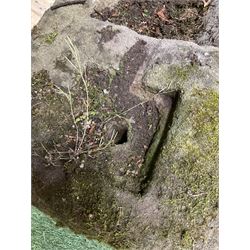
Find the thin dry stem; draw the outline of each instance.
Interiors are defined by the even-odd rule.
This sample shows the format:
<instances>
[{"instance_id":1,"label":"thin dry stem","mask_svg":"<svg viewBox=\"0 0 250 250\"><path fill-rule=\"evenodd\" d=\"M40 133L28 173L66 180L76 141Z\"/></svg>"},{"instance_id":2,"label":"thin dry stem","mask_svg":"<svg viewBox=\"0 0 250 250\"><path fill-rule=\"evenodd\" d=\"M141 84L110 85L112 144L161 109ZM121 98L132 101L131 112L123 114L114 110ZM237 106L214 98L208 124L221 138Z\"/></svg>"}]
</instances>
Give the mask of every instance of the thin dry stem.
<instances>
[{"instance_id":1,"label":"thin dry stem","mask_svg":"<svg viewBox=\"0 0 250 250\"><path fill-rule=\"evenodd\" d=\"M155 94L149 99L145 101L143 101L124 111L119 114L117 114L110 118L105 121L105 123L106 123L111 120L115 118L115 117L124 118L124 119L126 118L121 115L125 114L139 106L140 106L148 102L153 100L156 96L164 92L165 94L169 92L173 92L169 90L172 83L173 82L170 82L167 87L164 88L159 91ZM164 91L167 90L166 92Z\"/></svg>"},{"instance_id":2,"label":"thin dry stem","mask_svg":"<svg viewBox=\"0 0 250 250\"><path fill-rule=\"evenodd\" d=\"M73 106L72 94L70 88L68 84L68 93L64 92L61 88L55 85L55 86L59 91L59 93L63 94L67 99L69 103L70 107L70 113L72 117L73 121L76 131L76 138L75 149L75 153L77 152L79 147L78 148L79 134L79 130L76 120L74 113Z\"/></svg>"},{"instance_id":3,"label":"thin dry stem","mask_svg":"<svg viewBox=\"0 0 250 250\"><path fill-rule=\"evenodd\" d=\"M68 45L74 58L76 62L76 64L74 64L71 60L66 57L67 60L71 65L79 74L84 85L86 96L86 120L89 121L89 98L88 83L84 77L83 74L83 67L80 58L79 52L76 46L73 44L71 39L67 36L66 38L66 42Z\"/></svg>"}]
</instances>

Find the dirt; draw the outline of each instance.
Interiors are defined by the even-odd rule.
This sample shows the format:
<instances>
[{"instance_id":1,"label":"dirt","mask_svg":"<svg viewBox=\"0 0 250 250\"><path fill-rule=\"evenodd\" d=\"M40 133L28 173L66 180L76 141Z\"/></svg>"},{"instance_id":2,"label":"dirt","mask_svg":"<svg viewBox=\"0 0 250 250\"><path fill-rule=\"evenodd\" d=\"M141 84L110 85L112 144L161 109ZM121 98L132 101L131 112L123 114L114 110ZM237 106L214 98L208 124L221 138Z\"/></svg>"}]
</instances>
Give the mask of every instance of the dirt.
<instances>
[{"instance_id":1,"label":"dirt","mask_svg":"<svg viewBox=\"0 0 250 250\"><path fill-rule=\"evenodd\" d=\"M102 10L95 11L91 16L105 21L107 20L118 25L124 25L132 29L141 34L157 38L177 39L180 40L196 41L199 35L203 30L203 17L207 10L204 6L202 1L186 1L185 3L178 1L168 1L164 0L154 1L123 0L118 3L116 7L112 9L106 8Z\"/></svg>"}]
</instances>

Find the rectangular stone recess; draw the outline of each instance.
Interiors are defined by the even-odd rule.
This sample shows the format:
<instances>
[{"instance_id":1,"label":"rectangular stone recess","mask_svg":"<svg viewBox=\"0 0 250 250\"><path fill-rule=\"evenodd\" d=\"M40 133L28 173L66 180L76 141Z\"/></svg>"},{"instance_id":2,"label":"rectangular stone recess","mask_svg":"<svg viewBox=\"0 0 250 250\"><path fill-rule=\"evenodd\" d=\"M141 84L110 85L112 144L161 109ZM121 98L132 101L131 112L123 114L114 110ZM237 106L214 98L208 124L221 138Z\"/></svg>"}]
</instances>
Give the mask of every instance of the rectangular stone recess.
<instances>
[{"instance_id":1,"label":"rectangular stone recess","mask_svg":"<svg viewBox=\"0 0 250 250\"><path fill-rule=\"evenodd\" d=\"M113 153L113 163L110 168L110 172L115 174L115 185L120 188L130 191L130 192L143 194L151 178L154 171L156 161L158 156L161 151L162 144L166 140L168 131L171 126L173 116L176 106L178 98L178 93L172 93L171 95L163 94L156 94L153 100L146 102L142 105L137 107L127 114L127 119L132 116L135 122L131 125L127 136L127 141L123 143L118 143L114 146ZM119 141L122 141L122 137L120 137Z\"/></svg>"}]
</instances>

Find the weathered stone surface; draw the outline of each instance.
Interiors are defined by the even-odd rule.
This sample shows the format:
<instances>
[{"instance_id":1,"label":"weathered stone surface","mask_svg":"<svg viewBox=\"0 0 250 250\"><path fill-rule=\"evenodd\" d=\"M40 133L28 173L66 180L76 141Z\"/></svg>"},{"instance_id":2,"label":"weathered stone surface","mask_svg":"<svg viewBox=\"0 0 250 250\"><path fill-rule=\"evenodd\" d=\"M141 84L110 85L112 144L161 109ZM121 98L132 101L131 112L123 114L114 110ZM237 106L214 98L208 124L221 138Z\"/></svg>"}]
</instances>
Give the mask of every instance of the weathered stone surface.
<instances>
[{"instance_id":1,"label":"weathered stone surface","mask_svg":"<svg viewBox=\"0 0 250 250\"><path fill-rule=\"evenodd\" d=\"M106 242L117 248L142 249L218 249L218 243L211 240L217 237L218 191L218 49L214 47L202 47L190 42L165 39L161 40L139 35L125 27L93 19L90 15L94 6L93 1L88 1L86 5L70 6L53 11L48 10L32 33L32 153L33 185L32 196L33 204L51 215L63 224L70 227L75 231ZM65 57L75 62L65 40L68 36L79 51L82 68L86 69L85 79L89 82L89 120L82 107L86 104L86 91L78 73ZM114 129L118 136L114 142L109 144ZM85 137L81 132L87 127ZM79 133L76 140L76 125ZM72 119L72 112L75 119L75 124Z\"/></svg>"},{"instance_id":2,"label":"weathered stone surface","mask_svg":"<svg viewBox=\"0 0 250 250\"><path fill-rule=\"evenodd\" d=\"M204 33L203 31L200 35L200 37L198 40L199 44L203 45L206 44L210 44L214 46L219 46L219 0L213 0L209 6L209 8L206 15L205 15L203 19L204 23Z\"/></svg>"}]
</instances>

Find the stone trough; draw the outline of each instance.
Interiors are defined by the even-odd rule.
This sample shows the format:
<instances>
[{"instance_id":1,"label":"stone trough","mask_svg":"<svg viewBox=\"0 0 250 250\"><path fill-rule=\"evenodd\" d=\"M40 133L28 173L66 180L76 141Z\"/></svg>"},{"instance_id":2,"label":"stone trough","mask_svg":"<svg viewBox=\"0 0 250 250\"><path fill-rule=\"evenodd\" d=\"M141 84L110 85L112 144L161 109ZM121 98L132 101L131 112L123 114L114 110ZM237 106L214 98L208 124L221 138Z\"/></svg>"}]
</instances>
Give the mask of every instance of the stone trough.
<instances>
[{"instance_id":1,"label":"stone trough","mask_svg":"<svg viewBox=\"0 0 250 250\"><path fill-rule=\"evenodd\" d=\"M99 0L48 10L32 31L32 204L55 218L60 224L92 239L103 241L118 249L218 249L218 48L209 45L201 46L188 41L161 39L140 35L126 27L95 19L90 16L94 9L115 6L118 1L103 1Z\"/></svg>"}]
</instances>

